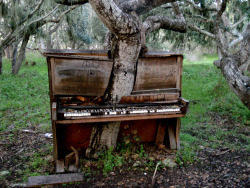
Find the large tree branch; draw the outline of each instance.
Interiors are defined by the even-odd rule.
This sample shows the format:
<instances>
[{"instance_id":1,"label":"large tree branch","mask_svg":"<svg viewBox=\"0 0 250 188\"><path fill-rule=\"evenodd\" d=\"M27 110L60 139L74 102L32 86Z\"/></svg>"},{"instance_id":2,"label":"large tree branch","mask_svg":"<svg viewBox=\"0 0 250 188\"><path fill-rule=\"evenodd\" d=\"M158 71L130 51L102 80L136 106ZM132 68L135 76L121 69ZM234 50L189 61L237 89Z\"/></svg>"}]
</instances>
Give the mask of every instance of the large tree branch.
<instances>
[{"instance_id":1,"label":"large tree branch","mask_svg":"<svg viewBox=\"0 0 250 188\"><path fill-rule=\"evenodd\" d=\"M183 33L185 33L187 28L186 29L186 24L185 20L179 19L173 19L167 18L163 16L150 16L144 21L143 26L145 30L145 34L147 35L149 33L157 30L161 28L175 31Z\"/></svg>"},{"instance_id":2,"label":"large tree branch","mask_svg":"<svg viewBox=\"0 0 250 188\"><path fill-rule=\"evenodd\" d=\"M241 42L242 42L243 38L243 36L240 36L240 37L234 40L229 43L229 49L232 49L233 47Z\"/></svg>"},{"instance_id":3,"label":"large tree branch","mask_svg":"<svg viewBox=\"0 0 250 188\"><path fill-rule=\"evenodd\" d=\"M139 33L140 31L139 19L136 15L124 13L114 2L113 0L90 0L89 2L102 21L109 29L112 33L117 34L132 34Z\"/></svg>"}]
</instances>

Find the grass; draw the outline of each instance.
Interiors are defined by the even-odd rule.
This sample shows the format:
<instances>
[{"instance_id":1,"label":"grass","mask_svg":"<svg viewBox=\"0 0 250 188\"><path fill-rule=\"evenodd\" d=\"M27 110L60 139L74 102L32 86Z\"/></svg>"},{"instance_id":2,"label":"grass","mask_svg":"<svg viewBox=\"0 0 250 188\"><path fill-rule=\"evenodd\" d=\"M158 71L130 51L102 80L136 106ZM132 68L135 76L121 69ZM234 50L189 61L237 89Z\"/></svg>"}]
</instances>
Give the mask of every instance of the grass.
<instances>
[{"instance_id":1,"label":"grass","mask_svg":"<svg viewBox=\"0 0 250 188\"><path fill-rule=\"evenodd\" d=\"M4 58L3 65L3 73L0 77L0 131L12 130L28 128L38 128L44 130L48 130L50 126L50 116L48 88L48 81L46 59L38 53L27 53L27 61L30 63L34 61L37 62L35 66L27 65L29 66L22 66L18 75L14 76L10 74L11 70L11 61Z\"/></svg>"},{"instance_id":2,"label":"grass","mask_svg":"<svg viewBox=\"0 0 250 188\"><path fill-rule=\"evenodd\" d=\"M250 152L248 132L244 132L245 129L249 128L250 116L250 112L240 101L235 94L231 91L226 82L219 69L212 65L213 61L217 59L217 56L209 55L204 55L198 62L191 62L185 59L184 63L182 89L183 97L190 100L190 110L186 117L182 118L181 141L182 148L177 155L177 160L179 163L194 162L188 157L194 156L196 150L203 146L215 149L222 148L229 148L235 150L246 150ZM235 142L231 139L241 139L241 142Z\"/></svg>"}]
</instances>

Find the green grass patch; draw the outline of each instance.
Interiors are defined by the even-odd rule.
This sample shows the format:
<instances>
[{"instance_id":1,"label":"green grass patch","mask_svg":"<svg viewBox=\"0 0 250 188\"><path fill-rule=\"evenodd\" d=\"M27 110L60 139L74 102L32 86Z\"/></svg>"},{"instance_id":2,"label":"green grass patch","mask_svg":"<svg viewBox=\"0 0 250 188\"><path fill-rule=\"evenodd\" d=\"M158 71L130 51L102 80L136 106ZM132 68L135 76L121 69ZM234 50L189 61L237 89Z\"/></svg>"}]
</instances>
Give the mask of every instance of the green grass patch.
<instances>
[{"instance_id":1,"label":"green grass patch","mask_svg":"<svg viewBox=\"0 0 250 188\"><path fill-rule=\"evenodd\" d=\"M10 60L4 59L3 64L3 73L0 77L0 131L21 129L29 127L33 127L34 128L38 127L44 130L48 130L50 126L50 111L49 104L48 75L47 70L46 59L38 53L27 53L26 58L28 62L36 62L35 66L28 65L28 66L23 65L20 70L19 74L15 76L11 74L11 64Z\"/></svg>"},{"instance_id":2,"label":"green grass patch","mask_svg":"<svg viewBox=\"0 0 250 188\"><path fill-rule=\"evenodd\" d=\"M244 128L247 134L250 117L250 112L240 101L237 97L230 89L221 73L220 69L218 69L213 65L213 61L217 59L217 56L210 55L206 55L196 62L191 62L187 60L184 60L182 89L183 97L190 100L190 110L186 117L182 119L181 139L183 151L181 154L185 159L185 147L189 148L195 144L197 146L201 145L213 148L219 148L228 147L232 149L247 149L249 152L249 138L240 132ZM236 141L232 140L236 139Z\"/></svg>"}]
</instances>

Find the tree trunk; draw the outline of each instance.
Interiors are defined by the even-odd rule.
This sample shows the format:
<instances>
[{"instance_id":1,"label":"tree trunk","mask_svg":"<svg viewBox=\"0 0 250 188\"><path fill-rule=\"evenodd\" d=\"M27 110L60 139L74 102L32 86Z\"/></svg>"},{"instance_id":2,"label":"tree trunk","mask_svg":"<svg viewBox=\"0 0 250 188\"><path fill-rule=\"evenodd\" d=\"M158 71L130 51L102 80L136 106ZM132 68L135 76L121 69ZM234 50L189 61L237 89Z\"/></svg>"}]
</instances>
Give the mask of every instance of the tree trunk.
<instances>
[{"instance_id":1,"label":"tree trunk","mask_svg":"<svg viewBox=\"0 0 250 188\"><path fill-rule=\"evenodd\" d=\"M50 33L47 37L46 44L46 48L49 49L53 49L52 44L51 36Z\"/></svg>"},{"instance_id":2,"label":"tree trunk","mask_svg":"<svg viewBox=\"0 0 250 188\"><path fill-rule=\"evenodd\" d=\"M1 47L0 50L0 76L2 73L2 63L3 65L2 60L2 52L3 54Z\"/></svg>"},{"instance_id":3,"label":"tree trunk","mask_svg":"<svg viewBox=\"0 0 250 188\"><path fill-rule=\"evenodd\" d=\"M249 109L250 109L250 78L246 76L242 75L242 73L239 69L237 65L238 63L236 59L232 57L228 57L226 58L222 58L221 63L221 69L224 76L226 80L230 87L239 98L245 106Z\"/></svg>"},{"instance_id":4,"label":"tree trunk","mask_svg":"<svg viewBox=\"0 0 250 188\"><path fill-rule=\"evenodd\" d=\"M18 41L16 41L15 43L14 41L13 47L12 62L11 70L12 74L13 74L16 62L17 58L17 53L18 45Z\"/></svg>"},{"instance_id":5,"label":"tree trunk","mask_svg":"<svg viewBox=\"0 0 250 188\"><path fill-rule=\"evenodd\" d=\"M9 45L5 50L6 58L8 59L12 59L13 51L13 44Z\"/></svg>"},{"instance_id":6,"label":"tree trunk","mask_svg":"<svg viewBox=\"0 0 250 188\"><path fill-rule=\"evenodd\" d=\"M140 34L135 36L129 37L125 39L117 39L117 43L113 44L115 49L113 54L114 58L114 64L108 90L107 91L108 99L107 103L115 104L119 102L122 96L126 95L130 95L133 88L134 81L135 77L136 68L136 64L141 47L140 40ZM86 156L90 158L97 158L99 153L108 149L112 147L115 148L117 144L117 139L120 127L120 122L109 122L105 123L96 123L93 128L91 136L90 141L89 147L86 152Z\"/></svg>"},{"instance_id":7,"label":"tree trunk","mask_svg":"<svg viewBox=\"0 0 250 188\"><path fill-rule=\"evenodd\" d=\"M40 47L42 50L46 48L45 45L44 39L42 38L40 38L40 46L42 47Z\"/></svg>"},{"instance_id":8,"label":"tree trunk","mask_svg":"<svg viewBox=\"0 0 250 188\"><path fill-rule=\"evenodd\" d=\"M5 57L8 59L10 59L10 53L8 47L4 50Z\"/></svg>"},{"instance_id":9,"label":"tree trunk","mask_svg":"<svg viewBox=\"0 0 250 188\"><path fill-rule=\"evenodd\" d=\"M26 47L28 43L30 35L28 34L26 34L23 39L22 44L20 50L20 52L17 60L15 60L13 64L11 65L13 66L12 69L12 73L13 75L17 75L19 71L23 61L24 61L25 57ZM14 57L16 58L16 56Z\"/></svg>"}]
</instances>

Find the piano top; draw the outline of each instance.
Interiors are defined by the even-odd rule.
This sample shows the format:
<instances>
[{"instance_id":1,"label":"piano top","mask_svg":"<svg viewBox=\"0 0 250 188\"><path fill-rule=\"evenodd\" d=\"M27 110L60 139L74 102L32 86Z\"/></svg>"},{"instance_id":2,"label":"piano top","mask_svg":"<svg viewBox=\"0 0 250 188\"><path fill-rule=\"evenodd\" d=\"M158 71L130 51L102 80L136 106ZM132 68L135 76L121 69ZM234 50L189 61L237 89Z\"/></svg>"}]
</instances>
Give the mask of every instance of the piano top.
<instances>
[{"instance_id":1,"label":"piano top","mask_svg":"<svg viewBox=\"0 0 250 188\"><path fill-rule=\"evenodd\" d=\"M65 49L61 50L55 49L46 49L42 51L42 54L47 57L54 57L73 58L90 58L92 57L94 59L111 59L109 53L111 52L108 50L75 50ZM158 51L148 51L143 57L147 58L152 57L160 57L179 56L183 56L183 54L176 52Z\"/></svg>"}]
</instances>

